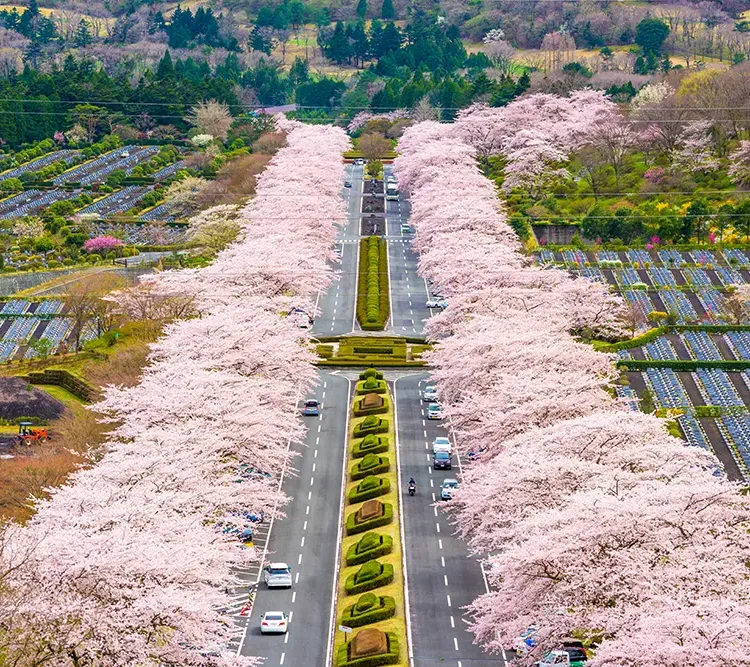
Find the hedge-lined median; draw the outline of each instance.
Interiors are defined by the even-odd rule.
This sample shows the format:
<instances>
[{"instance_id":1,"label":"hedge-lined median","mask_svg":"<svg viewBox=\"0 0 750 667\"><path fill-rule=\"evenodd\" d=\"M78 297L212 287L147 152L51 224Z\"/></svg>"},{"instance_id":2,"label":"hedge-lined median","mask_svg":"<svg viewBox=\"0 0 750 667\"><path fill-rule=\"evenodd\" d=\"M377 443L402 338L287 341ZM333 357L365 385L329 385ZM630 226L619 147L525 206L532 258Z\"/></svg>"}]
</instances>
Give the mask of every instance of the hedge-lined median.
<instances>
[{"instance_id":1,"label":"hedge-lined median","mask_svg":"<svg viewBox=\"0 0 750 667\"><path fill-rule=\"evenodd\" d=\"M357 318L362 330L383 330L390 314L390 305L388 275L387 246L386 241L377 236L371 236L360 241L360 249L357 302Z\"/></svg>"},{"instance_id":2,"label":"hedge-lined median","mask_svg":"<svg viewBox=\"0 0 750 667\"><path fill-rule=\"evenodd\" d=\"M406 635L401 536L399 519L400 503L395 465L390 465L395 453L395 426L393 420L393 402L382 374L369 368L360 377L351 407L351 419L347 450L346 505L342 519L346 524L341 546L341 565L338 573L337 600L337 624L358 629L346 636L336 631L334 667L374 667L388 664L407 665ZM382 415L357 416L356 412L361 401L368 394L373 402L379 397L383 399L386 410ZM356 654L358 639L364 630L373 636L362 635L360 645L378 643L383 653L364 656Z\"/></svg>"}]
</instances>

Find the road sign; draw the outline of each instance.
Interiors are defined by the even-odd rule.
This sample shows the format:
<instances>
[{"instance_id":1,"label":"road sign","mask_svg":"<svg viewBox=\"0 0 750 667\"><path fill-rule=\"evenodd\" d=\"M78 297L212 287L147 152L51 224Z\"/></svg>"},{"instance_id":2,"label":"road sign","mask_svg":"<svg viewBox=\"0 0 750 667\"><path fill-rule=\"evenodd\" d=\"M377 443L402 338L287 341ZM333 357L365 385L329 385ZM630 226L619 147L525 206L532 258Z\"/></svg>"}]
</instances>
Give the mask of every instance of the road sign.
<instances>
[{"instance_id":1,"label":"road sign","mask_svg":"<svg viewBox=\"0 0 750 667\"><path fill-rule=\"evenodd\" d=\"M347 626L341 625L338 626L339 631L341 631L345 633L350 633L352 632L352 628Z\"/></svg>"}]
</instances>

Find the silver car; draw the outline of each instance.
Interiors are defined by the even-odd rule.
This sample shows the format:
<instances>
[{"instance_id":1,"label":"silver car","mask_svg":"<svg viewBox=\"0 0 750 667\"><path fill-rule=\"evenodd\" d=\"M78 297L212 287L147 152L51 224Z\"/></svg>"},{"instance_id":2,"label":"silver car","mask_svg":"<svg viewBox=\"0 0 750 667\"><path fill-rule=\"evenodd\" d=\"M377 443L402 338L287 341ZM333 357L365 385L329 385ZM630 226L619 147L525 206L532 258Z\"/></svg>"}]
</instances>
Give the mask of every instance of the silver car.
<instances>
[{"instance_id":1,"label":"silver car","mask_svg":"<svg viewBox=\"0 0 750 667\"><path fill-rule=\"evenodd\" d=\"M451 478L446 478L443 482L441 486L440 496L441 500L449 500L453 498L453 493L459 486L458 480Z\"/></svg>"},{"instance_id":2,"label":"silver car","mask_svg":"<svg viewBox=\"0 0 750 667\"><path fill-rule=\"evenodd\" d=\"M452 455L452 444L450 438L446 437L436 437L434 441L432 446L433 454L439 451L444 451Z\"/></svg>"},{"instance_id":3,"label":"silver car","mask_svg":"<svg viewBox=\"0 0 750 667\"><path fill-rule=\"evenodd\" d=\"M278 587L285 588L292 588L292 577L290 568L286 563L280 562L269 563L264 570L263 579L268 588L274 588Z\"/></svg>"},{"instance_id":4,"label":"silver car","mask_svg":"<svg viewBox=\"0 0 750 667\"><path fill-rule=\"evenodd\" d=\"M438 392L437 387L433 386L428 386L424 388L423 396L423 400L430 402L435 402L438 398Z\"/></svg>"}]
</instances>

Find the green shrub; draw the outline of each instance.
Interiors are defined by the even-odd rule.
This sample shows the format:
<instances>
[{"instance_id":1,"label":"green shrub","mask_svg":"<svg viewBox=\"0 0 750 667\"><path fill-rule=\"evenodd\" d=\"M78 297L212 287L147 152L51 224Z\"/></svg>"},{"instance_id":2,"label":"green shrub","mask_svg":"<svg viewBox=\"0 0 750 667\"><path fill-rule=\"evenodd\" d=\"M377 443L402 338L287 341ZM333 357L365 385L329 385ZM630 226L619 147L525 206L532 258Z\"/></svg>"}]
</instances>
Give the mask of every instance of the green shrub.
<instances>
[{"instance_id":1,"label":"green shrub","mask_svg":"<svg viewBox=\"0 0 750 667\"><path fill-rule=\"evenodd\" d=\"M361 438L369 434L387 433L389 429L389 421L385 419L381 419L374 415L370 415L362 422L354 427L353 432L353 438Z\"/></svg>"},{"instance_id":2,"label":"green shrub","mask_svg":"<svg viewBox=\"0 0 750 667\"><path fill-rule=\"evenodd\" d=\"M368 454L352 466L351 473L351 477L352 481L359 480L371 475L377 475L385 473L390 469L390 462L388 457L383 457L372 454Z\"/></svg>"},{"instance_id":3,"label":"green shrub","mask_svg":"<svg viewBox=\"0 0 750 667\"><path fill-rule=\"evenodd\" d=\"M346 558L346 562L348 566L358 565L385 555L392 552L393 544L393 540L391 536L378 534L373 532L367 532L357 544L351 545L347 551Z\"/></svg>"},{"instance_id":4,"label":"green shrub","mask_svg":"<svg viewBox=\"0 0 750 667\"><path fill-rule=\"evenodd\" d=\"M714 418L721 417L722 413L722 408L719 406L700 405L694 407L694 417L707 417Z\"/></svg>"},{"instance_id":5,"label":"green shrub","mask_svg":"<svg viewBox=\"0 0 750 667\"><path fill-rule=\"evenodd\" d=\"M383 330L389 317L390 304L388 282L387 246L385 241L376 236L371 236L360 241L360 255L358 271L358 287L356 309L358 319L363 330Z\"/></svg>"},{"instance_id":6,"label":"green shrub","mask_svg":"<svg viewBox=\"0 0 750 667\"><path fill-rule=\"evenodd\" d=\"M379 667L385 665L397 664L400 659L400 650L396 634L392 632L387 633L389 649L389 653L350 660L348 658L349 644L345 644L339 647L336 658L336 663L337 667Z\"/></svg>"},{"instance_id":7,"label":"green shrub","mask_svg":"<svg viewBox=\"0 0 750 667\"><path fill-rule=\"evenodd\" d=\"M362 407L362 405L364 398L356 400L354 406L353 411L354 417L359 417L369 415L385 414L389 412L391 406L389 397L385 394L382 398L384 403L380 406L370 407Z\"/></svg>"},{"instance_id":8,"label":"green shrub","mask_svg":"<svg viewBox=\"0 0 750 667\"><path fill-rule=\"evenodd\" d=\"M382 564L375 560L371 560L362 565L357 572L352 574L346 579L345 588L347 595L357 595L377 588L392 583L394 575L393 565L387 564Z\"/></svg>"},{"instance_id":9,"label":"green shrub","mask_svg":"<svg viewBox=\"0 0 750 667\"><path fill-rule=\"evenodd\" d=\"M370 434L355 442L354 446L352 448L352 458L361 458L370 453L376 454L388 451L389 447L389 442L387 437L382 437Z\"/></svg>"},{"instance_id":10,"label":"green shrub","mask_svg":"<svg viewBox=\"0 0 750 667\"><path fill-rule=\"evenodd\" d=\"M383 374L379 372L373 368L369 368L360 374L359 377L360 380L366 380L372 378L379 380L383 380L384 378Z\"/></svg>"},{"instance_id":11,"label":"green shrub","mask_svg":"<svg viewBox=\"0 0 750 667\"><path fill-rule=\"evenodd\" d=\"M393 521L393 505L385 502L384 507L384 515L358 524L355 521L356 512L352 512L346 519L346 530L347 536L369 531L388 524Z\"/></svg>"},{"instance_id":12,"label":"green shrub","mask_svg":"<svg viewBox=\"0 0 750 667\"><path fill-rule=\"evenodd\" d=\"M379 380L369 376L366 380L358 382L356 388L356 394L361 395L371 393L375 393L380 394L387 393L387 383L383 380Z\"/></svg>"},{"instance_id":13,"label":"green shrub","mask_svg":"<svg viewBox=\"0 0 750 667\"><path fill-rule=\"evenodd\" d=\"M741 371L750 369L750 360L621 360L617 362L617 367L635 371L642 371L648 368L668 368L678 371L692 372L700 368L712 368L721 369L727 371Z\"/></svg>"},{"instance_id":14,"label":"green shrub","mask_svg":"<svg viewBox=\"0 0 750 667\"><path fill-rule=\"evenodd\" d=\"M334 347L330 344L317 344L316 347L316 352L321 358L329 359L333 357Z\"/></svg>"},{"instance_id":15,"label":"green shrub","mask_svg":"<svg viewBox=\"0 0 750 667\"><path fill-rule=\"evenodd\" d=\"M395 599L389 596L381 597L369 592L361 596L356 603L345 608L342 614L341 624L351 627L358 627L387 619L395 615L396 610Z\"/></svg>"},{"instance_id":16,"label":"green shrub","mask_svg":"<svg viewBox=\"0 0 750 667\"><path fill-rule=\"evenodd\" d=\"M360 484L350 490L348 497L349 504L353 504L365 501L388 493L391 489L390 480L372 475L364 478ZM372 481L372 484L365 484Z\"/></svg>"}]
</instances>

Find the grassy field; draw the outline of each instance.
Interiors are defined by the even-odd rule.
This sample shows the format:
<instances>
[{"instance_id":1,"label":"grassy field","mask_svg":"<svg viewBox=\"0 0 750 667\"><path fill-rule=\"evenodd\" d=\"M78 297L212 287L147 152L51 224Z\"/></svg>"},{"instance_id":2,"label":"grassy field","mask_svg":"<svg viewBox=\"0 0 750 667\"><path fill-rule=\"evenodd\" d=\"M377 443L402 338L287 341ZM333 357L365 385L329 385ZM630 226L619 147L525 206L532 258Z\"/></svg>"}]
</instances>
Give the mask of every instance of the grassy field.
<instances>
[{"instance_id":1,"label":"grassy field","mask_svg":"<svg viewBox=\"0 0 750 667\"><path fill-rule=\"evenodd\" d=\"M82 14L76 14L75 22L76 26L80 18L84 18L91 23L98 22L99 25L98 36L103 37L107 36L107 32L106 28L111 26L115 23L115 18L96 18L90 15ZM40 7L39 12L46 17L53 17L61 14L61 10L49 8ZM14 8L18 13L22 13L26 10L26 6L12 5L0 5L0 10L12 11Z\"/></svg>"},{"instance_id":2,"label":"grassy field","mask_svg":"<svg viewBox=\"0 0 750 667\"><path fill-rule=\"evenodd\" d=\"M396 604L396 613L394 617L354 629L352 636L362 628L376 628L384 632L395 632L398 638L402 658L397 665L404 667L408 666L408 650L406 634L404 590L402 563L402 552L399 519L400 512L395 445L395 428L392 404L388 414L378 416L389 420L389 433L379 435L388 437L390 445L389 451L379 455L390 457L390 471L377 476L389 479L391 487L390 493L376 497L380 502L392 504L394 509L393 522L372 530L382 535L388 535L394 540L392 553L376 558L382 564L391 564L394 569L394 579L391 584L377 588L372 591L376 595L393 597ZM345 580L359 569L360 565L346 566L345 555L350 546L360 541L364 532L350 536L343 535L342 542L338 589L337 626L345 607L355 603L360 595L347 596L345 589ZM351 458L352 430L366 418L353 416L350 421L347 470L351 469L357 459ZM350 504L346 501L343 520L361 508L362 503ZM336 631L334 656L346 640L344 633ZM347 476L346 487L346 496L361 480L351 482Z\"/></svg>"}]
</instances>

